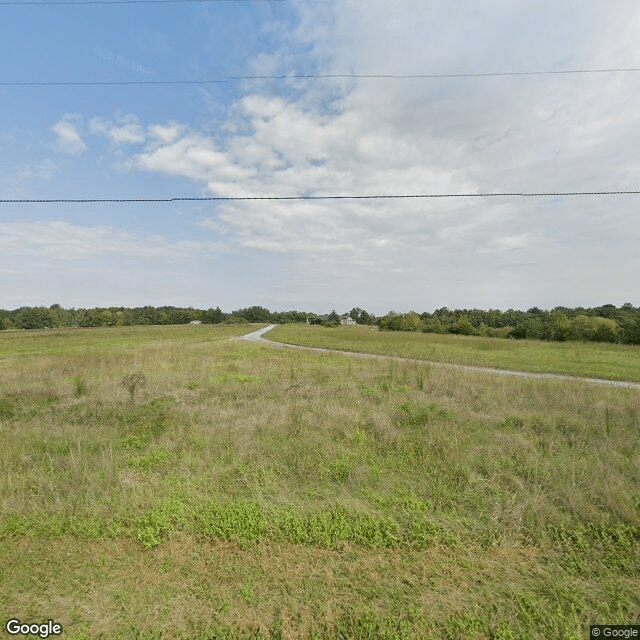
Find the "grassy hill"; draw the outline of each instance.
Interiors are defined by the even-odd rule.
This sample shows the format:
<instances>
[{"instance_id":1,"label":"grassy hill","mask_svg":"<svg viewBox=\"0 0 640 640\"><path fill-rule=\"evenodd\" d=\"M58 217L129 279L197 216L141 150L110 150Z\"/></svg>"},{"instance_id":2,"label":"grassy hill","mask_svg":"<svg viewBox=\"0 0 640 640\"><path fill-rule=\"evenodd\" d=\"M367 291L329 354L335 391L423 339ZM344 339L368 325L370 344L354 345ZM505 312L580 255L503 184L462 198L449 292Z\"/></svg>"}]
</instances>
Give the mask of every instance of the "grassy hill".
<instances>
[{"instance_id":1,"label":"grassy hill","mask_svg":"<svg viewBox=\"0 0 640 640\"><path fill-rule=\"evenodd\" d=\"M640 391L594 387L578 382L512 379L406 364L291 351L225 339L250 327L188 326L0 333L0 560L10 570L0 573L0 613L26 621L55 620L63 625L65 638L360 638L509 639L586 638L589 624L640 622ZM121 384L124 377L139 371L144 377L132 397ZM388 334L369 333L384 349Z\"/></svg>"}]
</instances>

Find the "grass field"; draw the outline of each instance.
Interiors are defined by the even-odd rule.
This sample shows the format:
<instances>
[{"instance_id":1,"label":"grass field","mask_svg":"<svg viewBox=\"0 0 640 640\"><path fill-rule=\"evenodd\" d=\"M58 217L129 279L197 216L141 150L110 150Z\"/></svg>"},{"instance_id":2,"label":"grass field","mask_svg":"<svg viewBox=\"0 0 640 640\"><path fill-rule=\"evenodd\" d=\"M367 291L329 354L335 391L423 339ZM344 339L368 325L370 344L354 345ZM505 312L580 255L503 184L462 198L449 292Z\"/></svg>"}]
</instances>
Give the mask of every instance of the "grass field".
<instances>
[{"instance_id":1,"label":"grass field","mask_svg":"<svg viewBox=\"0 0 640 640\"><path fill-rule=\"evenodd\" d=\"M51 618L63 625L65 640L153 638L177 639L236 638L413 638L495 640L587 639L589 623L640 623L640 391L597 387L578 382L527 380L457 372L418 364L366 360L272 348L224 339L259 327L188 326L0 333L0 563L0 616L34 623ZM121 385L122 377L140 370L148 381L131 396Z\"/></svg>"},{"instance_id":2,"label":"grass field","mask_svg":"<svg viewBox=\"0 0 640 640\"><path fill-rule=\"evenodd\" d=\"M278 326L269 332L265 337L271 340L306 346L321 347L346 351L373 353L441 362L533 372L544 372L589 377L640 382L640 346L603 343L557 342L547 342L535 340L513 340L472 336L415 333L411 332L380 332L370 327L357 326L328 328L319 326L288 324Z\"/></svg>"}]
</instances>

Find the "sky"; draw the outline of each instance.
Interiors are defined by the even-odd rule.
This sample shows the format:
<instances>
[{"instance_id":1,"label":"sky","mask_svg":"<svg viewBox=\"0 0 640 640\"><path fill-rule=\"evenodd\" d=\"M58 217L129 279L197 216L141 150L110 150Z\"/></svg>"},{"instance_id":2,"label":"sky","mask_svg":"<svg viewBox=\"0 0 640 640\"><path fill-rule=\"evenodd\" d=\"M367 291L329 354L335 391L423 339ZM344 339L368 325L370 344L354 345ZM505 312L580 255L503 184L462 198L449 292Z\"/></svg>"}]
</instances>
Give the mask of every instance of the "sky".
<instances>
[{"instance_id":1,"label":"sky","mask_svg":"<svg viewBox=\"0 0 640 640\"><path fill-rule=\"evenodd\" d=\"M640 6L635 1L465 0L244 0L175 4L48 5L0 6L0 199L139 198L590 191L640 189L640 72L443 78L379 78L237 79L242 76L470 74L640 67ZM259 304L273 310L346 311L356 306L380 315L390 311L431 311L439 307L496 309L640 303L640 195L586 197L251 201L95 204L0 204L0 308L57 304L67 307L167 305L230 309ZM197 85L8 85L12 82L226 81Z\"/></svg>"}]
</instances>

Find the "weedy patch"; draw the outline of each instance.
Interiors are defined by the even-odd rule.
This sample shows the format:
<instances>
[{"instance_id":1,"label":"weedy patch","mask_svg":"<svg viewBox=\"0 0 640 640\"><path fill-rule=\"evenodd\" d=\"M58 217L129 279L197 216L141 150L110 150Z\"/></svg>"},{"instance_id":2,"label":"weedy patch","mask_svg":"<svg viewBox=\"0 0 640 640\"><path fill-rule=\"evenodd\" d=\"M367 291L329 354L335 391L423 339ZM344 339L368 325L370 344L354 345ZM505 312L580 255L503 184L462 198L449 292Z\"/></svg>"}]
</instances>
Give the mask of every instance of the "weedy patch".
<instances>
[{"instance_id":1,"label":"weedy patch","mask_svg":"<svg viewBox=\"0 0 640 640\"><path fill-rule=\"evenodd\" d=\"M427 381L431 375L432 369L429 365L423 365L415 367L415 372L416 388L421 391L424 391L426 386Z\"/></svg>"},{"instance_id":2,"label":"weedy patch","mask_svg":"<svg viewBox=\"0 0 640 640\"><path fill-rule=\"evenodd\" d=\"M593 571L593 562L595 558L600 565L610 571L617 572L629 578L640 578L640 527L618 522L596 524L592 523L574 527L551 525L547 528L547 535L561 551L560 561L566 569L578 574L585 574Z\"/></svg>"},{"instance_id":3,"label":"weedy patch","mask_svg":"<svg viewBox=\"0 0 640 640\"><path fill-rule=\"evenodd\" d=\"M351 478L355 465L354 460L350 457L329 461L326 466L328 475L330 479L337 483L344 484Z\"/></svg>"},{"instance_id":4,"label":"weedy patch","mask_svg":"<svg viewBox=\"0 0 640 640\"><path fill-rule=\"evenodd\" d=\"M139 456L135 456L128 461L130 466L147 472L159 470L166 467L168 463L174 456L172 452L165 449L161 449Z\"/></svg>"},{"instance_id":5,"label":"weedy patch","mask_svg":"<svg viewBox=\"0 0 640 640\"><path fill-rule=\"evenodd\" d=\"M14 418L17 414L16 406L12 400L7 397L3 397L5 398L0 398L0 420L10 420Z\"/></svg>"},{"instance_id":6,"label":"weedy patch","mask_svg":"<svg viewBox=\"0 0 640 640\"><path fill-rule=\"evenodd\" d=\"M501 422L497 424L497 428L509 431L522 431L525 425L525 421L521 417L517 416L508 416Z\"/></svg>"},{"instance_id":7,"label":"weedy patch","mask_svg":"<svg viewBox=\"0 0 640 640\"><path fill-rule=\"evenodd\" d=\"M80 375L75 375L72 380L74 391L76 397L80 397L86 395L88 391L85 377Z\"/></svg>"},{"instance_id":8,"label":"weedy patch","mask_svg":"<svg viewBox=\"0 0 640 640\"><path fill-rule=\"evenodd\" d=\"M141 441L146 442L156 439L171 425L175 423L176 415L171 408L172 403L171 399L156 398L121 414L121 423L128 433L125 435L138 437Z\"/></svg>"},{"instance_id":9,"label":"weedy patch","mask_svg":"<svg viewBox=\"0 0 640 640\"><path fill-rule=\"evenodd\" d=\"M122 437L119 441L122 447L126 449L141 450L145 445L145 440L138 435L134 434L130 434Z\"/></svg>"},{"instance_id":10,"label":"weedy patch","mask_svg":"<svg viewBox=\"0 0 640 640\"><path fill-rule=\"evenodd\" d=\"M227 383L233 381L244 383L250 383L258 381L258 376L250 374L246 374L233 372L227 372L215 375L210 378L211 382L218 383Z\"/></svg>"},{"instance_id":11,"label":"weedy patch","mask_svg":"<svg viewBox=\"0 0 640 640\"><path fill-rule=\"evenodd\" d=\"M165 539L182 531L210 538L228 541L251 542L266 540L335 548L344 543L350 543L369 548L427 548L435 545L456 546L462 542L457 535L444 529L422 512L407 510L401 519L355 511L337 505L319 511L299 512L289 508L270 507L265 509L256 503L242 500L224 503L211 500L203 504L189 504L176 499L167 499L138 517L130 530L131 536L146 548L158 547ZM113 530L126 530L129 525L123 522L110 525ZM103 530L110 528L104 523Z\"/></svg>"},{"instance_id":12,"label":"weedy patch","mask_svg":"<svg viewBox=\"0 0 640 640\"><path fill-rule=\"evenodd\" d=\"M442 407L435 403L423 404L407 401L400 404L397 408L397 422L399 426L420 426L442 420L453 418L454 413Z\"/></svg>"},{"instance_id":13,"label":"weedy patch","mask_svg":"<svg viewBox=\"0 0 640 640\"><path fill-rule=\"evenodd\" d=\"M27 388L22 390L8 393L3 396L0 400L0 419L6 420L19 419L31 419L49 411L60 399L57 393L51 389Z\"/></svg>"}]
</instances>

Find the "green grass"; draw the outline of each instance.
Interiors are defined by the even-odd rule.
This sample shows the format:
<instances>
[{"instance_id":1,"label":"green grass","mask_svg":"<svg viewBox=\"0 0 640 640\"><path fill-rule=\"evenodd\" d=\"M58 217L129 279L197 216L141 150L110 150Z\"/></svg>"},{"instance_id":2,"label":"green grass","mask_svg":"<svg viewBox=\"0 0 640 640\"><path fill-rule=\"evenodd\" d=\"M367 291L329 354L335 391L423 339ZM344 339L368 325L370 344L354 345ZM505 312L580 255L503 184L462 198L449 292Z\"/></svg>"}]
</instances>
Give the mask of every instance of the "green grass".
<instances>
[{"instance_id":1,"label":"green grass","mask_svg":"<svg viewBox=\"0 0 640 640\"><path fill-rule=\"evenodd\" d=\"M602 343L561 342L550 342L531 340L513 340L496 338L404 332L380 332L370 327L342 327L330 328L315 326L288 324L278 326L264 336L270 340L299 345L412 358L431 361L543 373L553 373L589 377L640 382L640 346Z\"/></svg>"},{"instance_id":2,"label":"green grass","mask_svg":"<svg viewBox=\"0 0 640 640\"><path fill-rule=\"evenodd\" d=\"M0 360L0 562L12 570L0 572L0 615L28 620L54 619L63 625L66 638L333 638L534 639L587 637L589 624L602 622L637 623L640 609L640 393L636 390L595 387L578 382L526 380L458 372L415 364L274 349L225 339L228 327L205 327L206 338L190 339L196 326L141 329L139 344L119 349L130 336L126 328L97 331L100 348L79 354L70 330L66 353L42 339L43 356L31 350ZM132 401L119 382L132 371L142 371L148 381Z\"/></svg>"},{"instance_id":3,"label":"green grass","mask_svg":"<svg viewBox=\"0 0 640 640\"><path fill-rule=\"evenodd\" d=\"M0 358L18 357L28 355L44 356L73 355L98 355L109 354L113 355L147 346L156 348L163 345L182 345L187 347L209 342L227 339L231 337L243 335L252 330L256 330L267 325L202 325L131 326L127 327L69 328L24 331L10 330L0 332Z\"/></svg>"}]
</instances>

